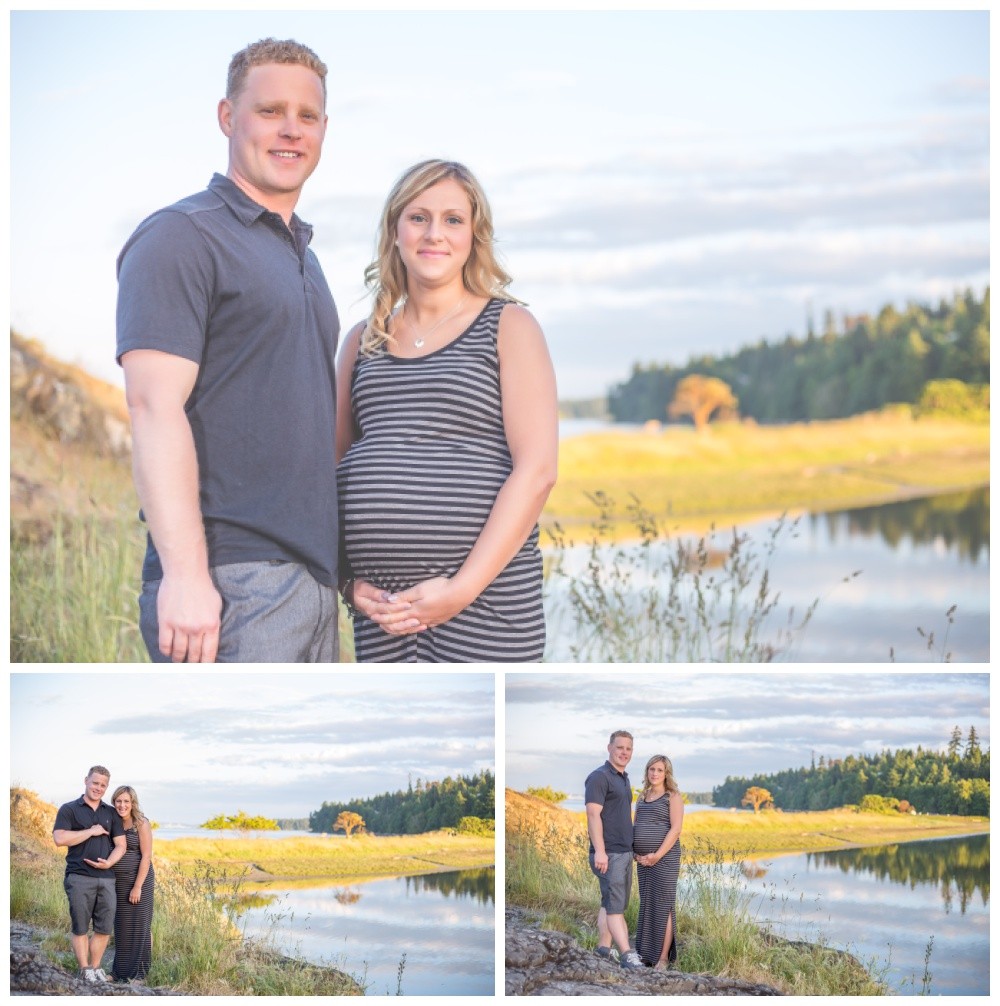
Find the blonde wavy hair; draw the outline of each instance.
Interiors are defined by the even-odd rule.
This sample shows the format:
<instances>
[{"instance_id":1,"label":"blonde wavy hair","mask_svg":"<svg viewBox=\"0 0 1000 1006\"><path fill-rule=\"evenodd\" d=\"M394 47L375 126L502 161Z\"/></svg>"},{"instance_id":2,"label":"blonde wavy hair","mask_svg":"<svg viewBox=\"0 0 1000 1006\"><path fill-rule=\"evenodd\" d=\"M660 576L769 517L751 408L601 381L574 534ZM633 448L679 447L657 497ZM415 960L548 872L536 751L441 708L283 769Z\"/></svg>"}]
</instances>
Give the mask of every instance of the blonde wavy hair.
<instances>
[{"instance_id":1,"label":"blonde wavy hair","mask_svg":"<svg viewBox=\"0 0 1000 1006\"><path fill-rule=\"evenodd\" d=\"M131 786L123 785L116 788L112 796L112 805L121 794L125 793L129 795L131 802L131 816L133 823L137 824L147 820L140 807L138 798L134 789Z\"/></svg>"},{"instance_id":2,"label":"blonde wavy hair","mask_svg":"<svg viewBox=\"0 0 1000 1006\"><path fill-rule=\"evenodd\" d=\"M679 792L679 788L674 778L672 762L664 755L654 755L647 763L645 767L644 774L643 787L640 798L644 799L651 788L648 777L648 772L651 766L657 763L663 763L665 771L664 783L665 791L669 794Z\"/></svg>"},{"instance_id":3,"label":"blonde wavy hair","mask_svg":"<svg viewBox=\"0 0 1000 1006\"><path fill-rule=\"evenodd\" d=\"M376 257L364 271L364 281L373 296L373 305L360 344L360 351L368 356L382 351L394 341L388 329L394 311L405 298L407 286L406 270L396 245L397 225L405 207L422 193L443 180L452 179L462 186L471 203L473 243L469 257L463 268L463 283L471 295L498 298L522 304L505 290L513 280L500 265L494 251L494 233L491 209L481 185L468 168L457 162L431 158L406 170L395 183L387 198L379 224L376 241Z\"/></svg>"}]
</instances>

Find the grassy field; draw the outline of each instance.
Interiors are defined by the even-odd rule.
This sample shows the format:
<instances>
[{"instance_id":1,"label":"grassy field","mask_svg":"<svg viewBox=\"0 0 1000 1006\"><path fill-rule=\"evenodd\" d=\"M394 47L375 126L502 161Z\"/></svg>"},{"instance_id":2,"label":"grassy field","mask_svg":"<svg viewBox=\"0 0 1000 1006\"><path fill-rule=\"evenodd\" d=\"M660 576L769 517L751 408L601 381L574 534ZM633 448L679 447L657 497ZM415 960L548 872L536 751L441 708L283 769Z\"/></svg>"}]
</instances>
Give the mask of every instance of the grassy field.
<instances>
[{"instance_id":1,"label":"grassy field","mask_svg":"<svg viewBox=\"0 0 1000 1006\"><path fill-rule=\"evenodd\" d=\"M394 875L410 875L448 869L463 869L491 865L495 862L495 840L491 837L456 835L441 831L419 835L403 836L356 835L345 839L320 836L282 839L221 839L197 838L154 841L155 855L173 864L182 874L193 875L207 865L225 874L240 875L248 870L247 879L364 878Z\"/></svg>"},{"instance_id":2,"label":"grassy field","mask_svg":"<svg viewBox=\"0 0 1000 1006\"><path fill-rule=\"evenodd\" d=\"M708 526L778 513L860 506L989 484L989 426L954 421L880 414L842 420L769 427L718 423L699 435L692 427L671 426L657 432L611 431L573 437L560 444L559 479L545 507L543 525L558 523L569 531L592 520L595 512L586 495L604 491L623 507L632 493L650 510L682 530L702 530Z\"/></svg>"}]
</instances>

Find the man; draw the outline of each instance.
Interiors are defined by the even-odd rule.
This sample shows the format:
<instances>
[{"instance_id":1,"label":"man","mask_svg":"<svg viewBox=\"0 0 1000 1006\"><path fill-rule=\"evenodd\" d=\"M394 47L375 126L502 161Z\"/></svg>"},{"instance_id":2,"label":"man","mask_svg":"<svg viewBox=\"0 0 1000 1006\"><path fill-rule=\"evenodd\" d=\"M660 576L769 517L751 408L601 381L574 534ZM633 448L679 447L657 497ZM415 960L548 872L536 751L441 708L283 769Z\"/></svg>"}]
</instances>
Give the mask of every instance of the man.
<instances>
[{"instance_id":1,"label":"man","mask_svg":"<svg viewBox=\"0 0 1000 1006\"><path fill-rule=\"evenodd\" d=\"M633 737L628 731L618 730L611 734L606 762L587 777L585 785L585 801L590 844L589 863L600 884L601 906L598 916L599 943L595 953L610 960L613 956L612 941L618 947L621 968L632 969L645 967L637 953L631 950L624 914L631 895L633 853L632 790L626 768L633 754Z\"/></svg>"},{"instance_id":2,"label":"man","mask_svg":"<svg viewBox=\"0 0 1000 1006\"><path fill-rule=\"evenodd\" d=\"M227 176L214 175L207 189L152 215L131 235L118 260L117 356L123 368L133 434L133 473L148 537L140 607L140 627L151 658L156 662L329 661L337 660L337 503L335 469L335 356L340 320L316 255L308 248L313 229L293 214L304 184L318 164L326 129L326 67L310 49L296 42L265 39L237 52L230 64L225 98L218 105L218 123L229 144Z\"/></svg>"},{"instance_id":3,"label":"man","mask_svg":"<svg viewBox=\"0 0 1000 1006\"><path fill-rule=\"evenodd\" d=\"M83 979L91 983L111 981L100 965L113 929L116 904L115 880L110 868L126 853L126 838L121 819L112 807L101 801L110 781L110 772L104 767L96 764L86 775L84 793L78 800L62 805L58 810L53 832L55 846L67 848L64 888L67 894L71 919L71 942ZM92 920L94 933L87 937Z\"/></svg>"}]
</instances>

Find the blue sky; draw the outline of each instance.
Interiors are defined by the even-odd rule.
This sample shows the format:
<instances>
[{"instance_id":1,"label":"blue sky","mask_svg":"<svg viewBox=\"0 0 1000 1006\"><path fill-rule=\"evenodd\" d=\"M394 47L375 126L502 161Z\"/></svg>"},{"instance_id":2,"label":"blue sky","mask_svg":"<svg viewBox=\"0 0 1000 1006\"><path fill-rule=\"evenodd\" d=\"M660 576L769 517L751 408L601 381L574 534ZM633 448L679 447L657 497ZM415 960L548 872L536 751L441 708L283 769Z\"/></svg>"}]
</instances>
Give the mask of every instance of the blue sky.
<instances>
[{"instance_id":1,"label":"blue sky","mask_svg":"<svg viewBox=\"0 0 1000 1006\"><path fill-rule=\"evenodd\" d=\"M821 671L777 671L717 672L675 667L652 675L625 667L593 674L507 674L505 694L505 783L514 790L549 785L581 801L585 776L606 759L608 739L613 730L626 729L636 738L629 777L640 779L648 758L661 753L671 758L681 790L707 791L730 776L748 776L811 764L811 760L905 748L945 749L956 724L965 737L973 724L984 748L989 747L989 672L847 672L833 666Z\"/></svg>"},{"instance_id":2,"label":"blue sky","mask_svg":"<svg viewBox=\"0 0 1000 1006\"><path fill-rule=\"evenodd\" d=\"M528 301L549 337L563 398L601 394L637 361L685 362L690 356L804 332L807 314L874 312L887 302L932 301L969 286L981 294L988 281L989 14L980 12L570 12L564 13L128 12L13 12L11 23L11 315L13 327L99 376L121 383L114 359L115 256L132 229L148 213L200 188L226 164L226 147L214 116L229 57L247 42L268 35L299 38L329 64L330 124L324 156L299 205L346 324L367 313L362 280L383 198L402 169L429 155L462 159L481 177L493 205L500 247L518 296Z\"/></svg>"},{"instance_id":3,"label":"blue sky","mask_svg":"<svg viewBox=\"0 0 1000 1006\"><path fill-rule=\"evenodd\" d=\"M96 762L110 768L112 785L132 784L147 812L158 822L196 825L217 814L242 810L273 816L304 817L327 801L344 800L407 788L409 778L429 780L495 769L494 677L484 673L395 674L213 673L17 673L11 675L11 785L25 786L56 805L79 796L87 769Z\"/></svg>"}]
</instances>

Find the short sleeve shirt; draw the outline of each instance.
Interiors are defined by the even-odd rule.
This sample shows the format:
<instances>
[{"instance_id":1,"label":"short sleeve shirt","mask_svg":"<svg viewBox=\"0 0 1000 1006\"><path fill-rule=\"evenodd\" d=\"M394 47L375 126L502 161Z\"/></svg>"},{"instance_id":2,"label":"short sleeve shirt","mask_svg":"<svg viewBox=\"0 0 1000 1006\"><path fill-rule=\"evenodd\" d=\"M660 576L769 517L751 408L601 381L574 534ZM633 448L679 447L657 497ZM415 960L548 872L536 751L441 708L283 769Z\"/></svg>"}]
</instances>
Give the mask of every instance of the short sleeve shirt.
<instances>
[{"instance_id":1,"label":"short sleeve shirt","mask_svg":"<svg viewBox=\"0 0 1000 1006\"><path fill-rule=\"evenodd\" d=\"M78 874L106 878L114 875L108 871L91 867L84 863L85 859L95 860L108 857L114 847L113 838L126 835L120 816L110 805L101 802L96 810L88 805L82 796L76 800L62 805L58 810L53 830L83 831L100 823L109 834L92 836L82 843L67 848L66 874Z\"/></svg>"},{"instance_id":2,"label":"short sleeve shirt","mask_svg":"<svg viewBox=\"0 0 1000 1006\"><path fill-rule=\"evenodd\" d=\"M197 363L197 380L184 409L192 429L199 469L200 503L211 565L274 560L302 563L322 584L336 584L338 550L335 457L336 390L334 364L339 331L338 313L318 260L309 246L313 229L293 215L289 223L255 202L229 179L216 174L206 190L159 211L142 222L126 243L118 259L117 358L132 350L157 350ZM154 543L150 539L143 575L147 581L163 575Z\"/></svg>"},{"instance_id":3,"label":"short sleeve shirt","mask_svg":"<svg viewBox=\"0 0 1000 1006\"><path fill-rule=\"evenodd\" d=\"M585 803L602 805L601 817L603 828L605 851L614 853L631 852L633 843L633 828L631 811L632 801L632 789L627 773L619 773L607 760L604 765L594 771L587 777L585 785ZM590 853L595 851L591 842Z\"/></svg>"}]
</instances>

